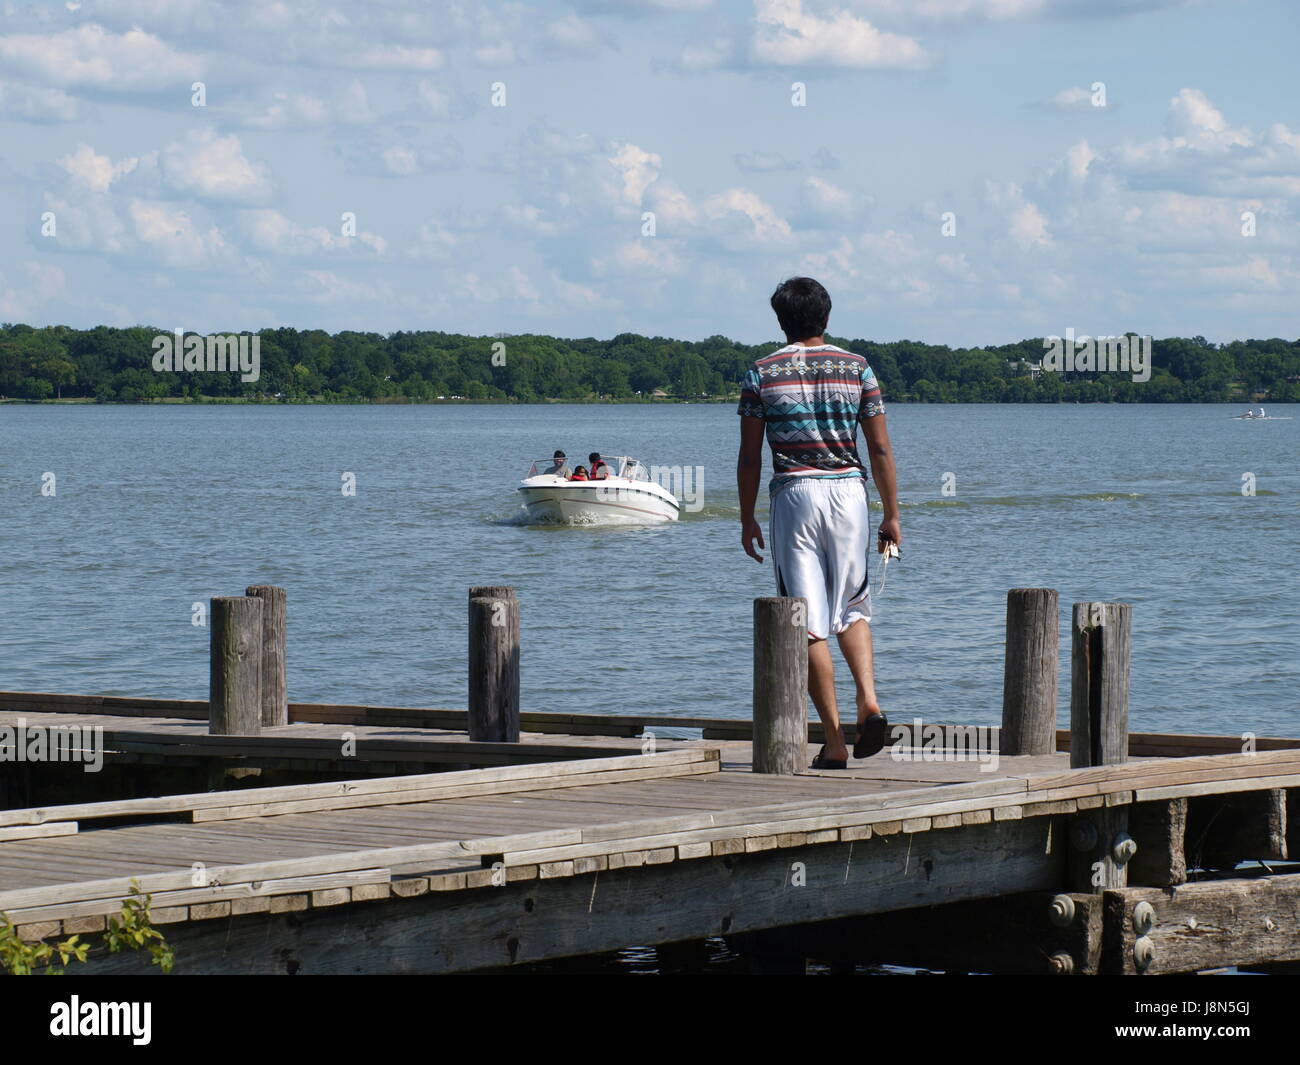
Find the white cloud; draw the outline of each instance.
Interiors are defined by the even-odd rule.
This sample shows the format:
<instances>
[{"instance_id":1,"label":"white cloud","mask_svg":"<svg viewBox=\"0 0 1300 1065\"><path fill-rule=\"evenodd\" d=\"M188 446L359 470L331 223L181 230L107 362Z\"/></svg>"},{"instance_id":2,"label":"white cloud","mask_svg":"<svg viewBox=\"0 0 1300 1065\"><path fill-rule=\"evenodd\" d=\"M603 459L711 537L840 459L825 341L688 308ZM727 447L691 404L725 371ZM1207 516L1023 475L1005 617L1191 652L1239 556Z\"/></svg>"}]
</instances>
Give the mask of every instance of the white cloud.
<instances>
[{"instance_id":1,"label":"white cloud","mask_svg":"<svg viewBox=\"0 0 1300 1065\"><path fill-rule=\"evenodd\" d=\"M160 257L165 265L179 267L200 267L227 256L230 250L228 244L218 228L213 226L203 231L196 225L188 212L171 204L133 198L128 209L135 235L153 255Z\"/></svg>"},{"instance_id":2,"label":"white cloud","mask_svg":"<svg viewBox=\"0 0 1300 1065\"><path fill-rule=\"evenodd\" d=\"M106 155L98 155L90 146L83 143L71 154L58 160L58 164L71 175L76 182L96 193L106 193L116 179L135 170L139 162L138 158L127 158L116 164Z\"/></svg>"},{"instance_id":3,"label":"white cloud","mask_svg":"<svg viewBox=\"0 0 1300 1065\"><path fill-rule=\"evenodd\" d=\"M547 23L544 32L548 50L575 56L592 56L604 47L605 41L602 35L592 23L571 13Z\"/></svg>"},{"instance_id":4,"label":"white cloud","mask_svg":"<svg viewBox=\"0 0 1300 1065\"><path fill-rule=\"evenodd\" d=\"M667 241L659 238L642 238L621 243L609 253L595 257L592 261L592 272L598 276L604 277L614 275L671 275L680 273L684 264Z\"/></svg>"},{"instance_id":5,"label":"white cloud","mask_svg":"<svg viewBox=\"0 0 1300 1065\"><path fill-rule=\"evenodd\" d=\"M1045 247L1051 243L1051 238L1048 232L1046 218L1035 204L1027 202L1020 205L1013 210L1010 220L1010 232L1012 239L1023 248L1041 246Z\"/></svg>"},{"instance_id":6,"label":"white cloud","mask_svg":"<svg viewBox=\"0 0 1300 1065\"><path fill-rule=\"evenodd\" d=\"M451 103L449 95L442 91L432 82L426 79L420 81L418 85L418 95L421 102L429 114L437 118L444 119L450 117Z\"/></svg>"},{"instance_id":7,"label":"white cloud","mask_svg":"<svg viewBox=\"0 0 1300 1065\"><path fill-rule=\"evenodd\" d=\"M243 126L258 129L282 129L321 126L335 123L349 125L370 123L377 118L370 107L366 88L360 80L355 79L330 101L309 93L275 92L271 103L262 111L244 119Z\"/></svg>"},{"instance_id":8,"label":"white cloud","mask_svg":"<svg viewBox=\"0 0 1300 1065\"><path fill-rule=\"evenodd\" d=\"M92 23L50 34L16 34L0 37L0 59L19 72L52 85L75 88L91 88L112 92L144 91L181 85L187 90L191 79L202 73L203 65L200 57L177 52L159 38L138 28L117 35L97 24Z\"/></svg>"},{"instance_id":9,"label":"white cloud","mask_svg":"<svg viewBox=\"0 0 1300 1065\"><path fill-rule=\"evenodd\" d=\"M1130 141L1109 152L1101 153L1090 171L1107 174L1132 189L1162 189L1223 196L1274 196L1290 198L1300 197L1300 137L1278 122L1261 134L1244 127L1233 127L1200 89L1184 88L1170 100L1164 135L1145 141Z\"/></svg>"},{"instance_id":10,"label":"white cloud","mask_svg":"<svg viewBox=\"0 0 1300 1065\"><path fill-rule=\"evenodd\" d=\"M622 180L622 194L625 201L634 206L640 206L647 187L658 178L662 165L662 160L659 155L646 151L635 145L629 143L620 145L609 161L618 171Z\"/></svg>"},{"instance_id":11,"label":"white cloud","mask_svg":"<svg viewBox=\"0 0 1300 1065\"><path fill-rule=\"evenodd\" d=\"M1078 112L1085 113L1093 111L1106 111L1108 107L1093 104L1093 93L1089 88L1077 87L1072 87L1060 91L1051 97L1047 102L1048 106L1057 110L1065 112Z\"/></svg>"},{"instance_id":12,"label":"white cloud","mask_svg":"<svg viewBox=\"0 0 1300 1065\"><path fill-rule=\"evenodd\" d=\"M802 200L805 211L814 221L834 222L850 217L855 211L854 198L849 192L815 175L811 175L805 181L802 187Z\"/></svg>"},{"instance_id":13,"label":"white cloud","mask_svg":"<svg viewBox=\"0 0 1300 1065\"><path fill-rule=\"evenodd\" d=\"M752 46L753 57L760 65L796 66L822 64L852 68L891 69L921 68L929 64L929 58L916 39L883 31L845 9L831 9L824 17L804 9L803 0L755 0L757 27Z\"/></svg>"},{"instance_id":14,"label":"white cloud","mask_svg":"<svg viewBox=\"0 0 1300 1065\"><path fill-rule=\"evenodd\" d=\"M262 209L243 212L244 227L252 244L260 251L286 255L311 255L346 250L359 243L382 255L388 245L382 237L363 231L355 237L346 237L323 226L304 227L294 222L276 210Z\"/></svg>"},{"instance_id":15,"label":"white cloud","mask_svg":"<svg viewBox=\"0 0 1300 1065\"><path fill-rule=\"evenodd\" d=\"M13 82L0 82L0 112L6 116L34 122L66 122L75 120L78 116L77 99L61 90Z\"/></svg>"},{"instance_id":16,"label":"white cloud","mask_svg":"<svg viewBox=\"0 0 1300 1065\"><path fill-rule=\"evenodd\" d=\"M208 129L189 133L184 140L171 143L162 153L165 181L173 188L201 199L239 203L254 203L264 200L271 192L271 183L264 167L251 161L244 156L239 139L236 135L220 136Z\"/></svg>"},{"instance_id":17,"label":"white cloud","mask_svg":"<svg viewBox=\"0 0 1300 1065\"><path fill-rule=\"evenodd\" d=\"M789 171L799 169L803 164L797 159L790 159L780 152L759 151L747 153L738 153L733 156L733 161L740 170L748 172L760 172Z\"/></svg>"},{"instance_id":18,"label":"white cloud","mask_svg":"<svg viewBox=\"0 0 1300 1065\"><path fill-rule=\"evenodd\" d=\"M437 49L390 45L364 47L354 53L344 49L335 58L337 65L350 68L380 71L427 71L439 69L444 61L442 53Z\"/></svg>"},{"instance_id":19,"label":"white cloud","mask_svg":"<svg viewBox=\"0 0 1300 1065\"><path fill-rule=\"evenodd\" d=\"M708 231L719 237L725 246L738 250L783 245L791 241L793 235L789 223L777 215L773 207L761 199L757 194L743 188L733 188L709 197L701 204L703 215L708 221Z\"/></svg>"},{"instance_id":20,"label":"white cloud","mask_svg":"<svg viewBox=\"0 0 1300 1065\"><path fill-rule=\"evenodd\" d=\"M398 302L391 284L385 280L373 282L350 280L328 270L307 270L298 284L305 297L312 302L329 305L351 307L354 311L381 305L392 305Z\"/></svg>"},{"instance_id":21,"label":"white cloud","mask_svg":"<svg viewBox=\"0 0 1300 1065\"><path fill-rule=\"evenodd\" d=\"M504 65L513 63L516 58L514 47L510 42L502 41L497 43L482 46L474 50L474 57L480 64Z\"/></svg>"},{"instance_id":22,"label":"white cloud","mask_svg":"<svg viewBox=\"0 0 1300 1065\"><path fill-rule=\"evenodd\" d=\"M4 279L0 276L0 319L11 321L20 321L31 317L39 307L63 295L66 282L64 273L59 267L28 260L23 263L24 270L31 281L25 288L17 288L4 285Z\"/></svg>"}]
</instances>

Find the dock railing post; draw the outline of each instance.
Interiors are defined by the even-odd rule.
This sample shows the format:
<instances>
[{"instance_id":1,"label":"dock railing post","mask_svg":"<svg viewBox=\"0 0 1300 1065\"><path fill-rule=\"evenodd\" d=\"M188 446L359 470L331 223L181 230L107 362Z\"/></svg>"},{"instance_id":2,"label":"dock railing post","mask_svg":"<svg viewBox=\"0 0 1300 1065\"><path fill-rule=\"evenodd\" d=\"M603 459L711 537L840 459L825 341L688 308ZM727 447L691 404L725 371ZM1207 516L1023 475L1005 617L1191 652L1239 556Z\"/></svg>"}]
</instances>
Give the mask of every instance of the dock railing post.
<instances>
[{"instance_id":1,"label":"dock railing post","mask_svg":"<svg viewBox=\"0 0 1300 1065\"><path fill-rule=\"evenodd\" d=\"M808 671L807 634L807 604L804 598L767 597L754 599L753 662L753 727L752 770L756 773L792 775L804 768L807 755L808 725L806 698Z\"/></svg>"},{"instance_id":2,"label":"dock railing post","mask_svg":"<svg viewBox=\"0 0 1300 1065\"><path fill-rule=\"evenodd\" d=\"M1056 752L1056 736L1059 638L1058 594L1054 588L1017 588L1009 591L1007 597L1003 706L999 750L1002 755L1046 755Z\"/></svg>"},{"instance_id":3,"label":"dock railing post","mask_svg":"<svg viewBox=\"0 0 1300 1065\"><path fill-rule=\"evenodd\" d=\"M1073 605L1071 672L1071 768L1121 764L1128 758L1128 694L1131 657L1131 606L1125 603L1084 602ZM1137 845L1128 833L1128 806L1116 804L1078 813L1071 819L1069 875L1071 890L1089 892L1127 886L1127 864L1135 856Z\"/></svg>"},{"instance_id":4,"label":"dock railing post","mask_svg":"<svg viewBox=\"0 0 1300 1065\"><path fill-rule=\"evenodd\" d=\"M260 597L215 597L211 599L210 618L211 628L210 667L209 733L215 735L259 735L262 718L263 601Z\"/></svg>"},{"instance_id":5,"label":"dock railing post","mask_svg":"<svg viewBox=\"0 0 1300 1065\"><path fill-rule=\"evenodd\" d=\"M504 586L470 588L469 605L468 686L468 731L470 740L480 742L518 742L520 733L520 621L519 604L513 589Z\"/></svg>"},{"instance_id":6,"label":"dock railing post","mask_svg":"<svg viewBox=\"0 0 1300 1065\"><path fill-rule=\"evenodd\" d=\"M246 588L246 596L259 598L263 603L262 632L262 698L261 725L268 727L288 725L287 680L285 649L287 592L280 586L259 585Z\"/></svg>"}]
</instances>

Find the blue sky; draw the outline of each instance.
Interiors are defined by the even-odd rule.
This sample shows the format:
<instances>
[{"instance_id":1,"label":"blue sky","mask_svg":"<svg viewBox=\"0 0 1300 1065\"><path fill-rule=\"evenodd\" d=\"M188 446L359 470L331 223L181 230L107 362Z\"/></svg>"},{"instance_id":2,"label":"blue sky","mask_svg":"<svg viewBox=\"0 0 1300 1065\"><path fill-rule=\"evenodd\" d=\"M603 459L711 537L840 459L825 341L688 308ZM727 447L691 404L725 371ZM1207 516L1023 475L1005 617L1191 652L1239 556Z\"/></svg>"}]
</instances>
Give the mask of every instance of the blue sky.
<instances>
[{"instance_id":1,"label":"blue sky","mask_svg":"<svg viewBox=\"0 0 1300 1065\"><path fill-rule=\"evenodd\" d=\"M156 326L208 332L273 327L609 336L624 331L696 339L717 333L756 343L776 335L766 299L780 278L803 272L823 280L836 302L831 329L839 335L971 345L1060 333L1202 335L1214 340L1300 335L1300 102L1294 60L1300 9L1292 3L1126 0L580 0L568 3L266 0L84 0L66 3L0 3L0 321ZM206 106L193 106L193 83L202 81Z\"/></svg>"}]
</instances>

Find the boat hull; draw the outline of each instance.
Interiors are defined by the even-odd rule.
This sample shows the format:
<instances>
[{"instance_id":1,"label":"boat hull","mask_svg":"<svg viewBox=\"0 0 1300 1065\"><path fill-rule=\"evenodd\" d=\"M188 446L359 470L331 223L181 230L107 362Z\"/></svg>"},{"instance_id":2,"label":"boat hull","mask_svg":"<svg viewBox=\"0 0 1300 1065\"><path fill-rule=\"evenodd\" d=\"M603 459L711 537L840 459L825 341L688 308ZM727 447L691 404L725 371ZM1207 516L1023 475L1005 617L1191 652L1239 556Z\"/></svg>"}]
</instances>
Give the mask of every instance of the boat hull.
<instances>
[{"instance_id":1,"label":"boat hull","mask_svg":"<svg viewBox=\"0 0 1300 1065\"><path fill-rule=\"evenodd\" d=\"M519 490L530 521L536 523L593 524L653 524L678 520L680 507L670 493L652 482L612 479L602 482L573 482L553 477L537 477L524 482Z\"/></svg>"}]
</instances>

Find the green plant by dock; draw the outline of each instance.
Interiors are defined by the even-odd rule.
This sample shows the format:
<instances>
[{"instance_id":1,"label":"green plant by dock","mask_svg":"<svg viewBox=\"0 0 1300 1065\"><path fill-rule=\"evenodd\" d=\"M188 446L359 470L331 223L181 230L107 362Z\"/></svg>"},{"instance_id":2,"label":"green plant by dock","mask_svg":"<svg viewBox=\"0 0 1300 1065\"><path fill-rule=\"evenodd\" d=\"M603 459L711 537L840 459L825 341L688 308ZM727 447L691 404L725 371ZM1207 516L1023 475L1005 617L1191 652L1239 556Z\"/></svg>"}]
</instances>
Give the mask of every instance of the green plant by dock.
<instances>
[{"instance_id":1,"label":"green plant by dock","mask_svg":"<svg viewBox=\"0 0 1300 1065\"><path fill-rule=\"evenodd\" d=\"M92 950L105 950L111 954L126 950L146 950L164 973L169 973L174 965L174 953L161 933L151 924L150 913L151 896L140 892L134 881L129 896L123 900L119 914L108 918L101 945L94 945L75 934L58 942L30 941L22 939L8 914L0 913L0 970L10 975L63 975L70 962L86 962Z\"/></svg>"}]
</instances>

